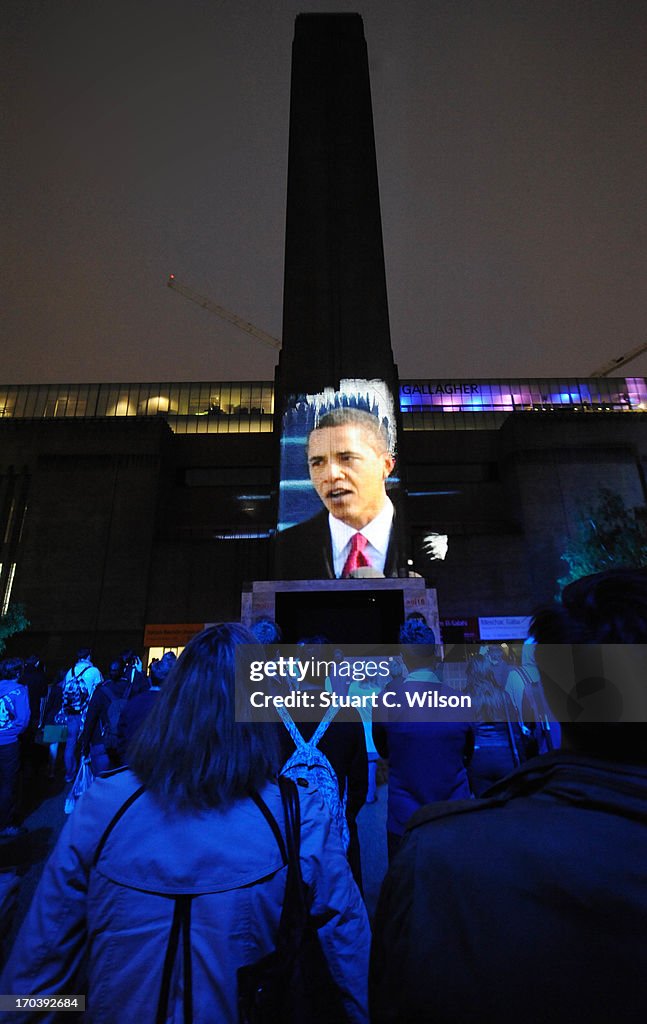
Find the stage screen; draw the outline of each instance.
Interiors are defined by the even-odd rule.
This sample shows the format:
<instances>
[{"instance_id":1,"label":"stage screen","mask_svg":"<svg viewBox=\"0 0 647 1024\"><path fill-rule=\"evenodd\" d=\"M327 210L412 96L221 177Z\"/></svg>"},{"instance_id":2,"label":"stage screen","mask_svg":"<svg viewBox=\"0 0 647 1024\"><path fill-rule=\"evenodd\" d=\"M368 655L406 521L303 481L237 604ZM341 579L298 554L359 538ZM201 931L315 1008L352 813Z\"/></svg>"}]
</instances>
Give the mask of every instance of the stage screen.
<instances>
[{"instance_id":1,"label":"stage screen","mask_svg":"<svg viewBox=\"0 0 647 1024\"><path fill-rule=\"evenodd\" d=\"M297 643L302 638L319 634L324 636L332 643L397 644L401 625L405 617L403 592L398 590L380 591L361 590L276 593L275 618L282 630L284 643Z\"/></svg>"},{"instance_id":2,"label":"stage screen","mask_svg":"<svg viewBox=\"0 0 647 1024\"><path fill-rule=\"evenodd\" d=\"M281 433L279 510L275 566L277 579L325 579L365 575L406 576L401 513L398 509L396 457L397 440L393 396L383 380L342 380L339 390L327 389L318 394L293 396L286 401Z\"/></svg>"}]
</instances>

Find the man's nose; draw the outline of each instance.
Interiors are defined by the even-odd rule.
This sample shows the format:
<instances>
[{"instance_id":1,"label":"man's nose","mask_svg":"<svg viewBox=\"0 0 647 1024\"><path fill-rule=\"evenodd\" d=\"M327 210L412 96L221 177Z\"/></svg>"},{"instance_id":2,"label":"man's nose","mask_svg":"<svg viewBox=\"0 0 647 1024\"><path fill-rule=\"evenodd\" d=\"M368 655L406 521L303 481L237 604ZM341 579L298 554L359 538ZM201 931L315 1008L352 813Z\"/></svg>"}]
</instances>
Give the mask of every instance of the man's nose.
<instances>
[{"instance_id":1,"label":"man's nose","mask_svg":"<svg viewBox=\"0 0 647 1024\"><path fill-rule=\"evenodd\" d=\"M329 476L332 481L343 478L344 472L342 464L336 460L332 459L329 464Z\"/></svg>"}]
</instances>

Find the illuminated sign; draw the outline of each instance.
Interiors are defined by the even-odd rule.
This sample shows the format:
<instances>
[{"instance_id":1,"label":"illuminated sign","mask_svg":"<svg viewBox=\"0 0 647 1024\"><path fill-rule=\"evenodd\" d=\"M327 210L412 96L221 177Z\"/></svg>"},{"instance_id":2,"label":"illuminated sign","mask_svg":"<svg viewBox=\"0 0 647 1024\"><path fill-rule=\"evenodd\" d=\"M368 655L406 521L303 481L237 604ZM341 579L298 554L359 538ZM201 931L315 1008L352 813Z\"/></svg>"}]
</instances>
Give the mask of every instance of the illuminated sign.
<instances>
[{"instance_id":1,"label":"illuminated sign","mask_svg":"<svg viewBox=\"0 0 647 1024\"><path fill-rule=\"evenodd\" d=\"M500 616L496 617L478 617L480 639L484 641L522 639L526 639L530 628L531 616Z\"/></svg>"},{"instance_id":2,"label":"illuminated sign","mask_svg":"<svg viewBox=\"0 0 647 1024\"><path fill-rule=\"evenodd\" d=\"M181 647L186 646L192 637L201 632L205 625L204 623L192 624L180 623L182 624L146 624L144 634L144 647Z\"/></svg>"},{"instance_id":3,"label":"illuminated sign","mask_svg":"<svg viewBox=\"0 0 647 1024\"><path fill-rule=\"evenodd\" d=\"M424 410L447 412L480 412L553 411L561 409L583 410L644 411L647 407L647 381L643 378L590 378L577 380L551 379L482 381L450 380L404 381L400 387L400 406L403 413Z\"/></svg>"},{"instance_id":4,"label":"illuminated sign","mask_svg":"<svg viewBox=\"0 0 647 1024\"><path fill-rule=\"evenodd\" d=\"M438 394L445 395L462 394L467 395L480 394L480 385L476 384L464 383L453 384L449 383L423 383L421 384L403 384L401 387L401 394L405 396L416 395L434 395Z\"/></svg>"}]
</instances>

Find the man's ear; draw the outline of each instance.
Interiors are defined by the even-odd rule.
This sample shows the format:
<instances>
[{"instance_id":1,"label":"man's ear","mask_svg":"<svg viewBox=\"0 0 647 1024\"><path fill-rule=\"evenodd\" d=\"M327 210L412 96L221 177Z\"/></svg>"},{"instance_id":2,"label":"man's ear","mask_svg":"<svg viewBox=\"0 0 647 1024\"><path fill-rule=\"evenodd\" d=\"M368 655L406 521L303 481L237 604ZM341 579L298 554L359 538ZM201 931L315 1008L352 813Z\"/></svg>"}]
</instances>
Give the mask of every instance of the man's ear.
<instances>
[{"instance_id":1,"label":"man's ear","mask_svg":"<svg viewBox=\"0 0 647 1024\"><path fill-rule=\"evenodd\" d=\"M389 453L385 453L384 460L384 481L390 476L394 469L396 460L395 460L394 456Z\"/></svg>"}]
</instances>

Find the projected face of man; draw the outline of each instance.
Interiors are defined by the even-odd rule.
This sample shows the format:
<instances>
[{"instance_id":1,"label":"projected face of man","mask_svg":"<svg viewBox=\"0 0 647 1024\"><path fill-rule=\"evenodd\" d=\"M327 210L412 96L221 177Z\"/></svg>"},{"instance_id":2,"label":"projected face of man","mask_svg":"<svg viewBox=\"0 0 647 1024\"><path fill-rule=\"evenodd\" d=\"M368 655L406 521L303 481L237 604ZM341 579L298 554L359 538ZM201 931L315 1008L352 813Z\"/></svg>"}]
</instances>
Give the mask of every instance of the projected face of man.
<instances>
[{"instance_id":1,"label":"projected face of man","mask_svg":"<svg viewBox=\"0 0 647 1024\"><path fill-rule=\"evenodd\" d=\"M357 530L365 526L381 511L386 499L385 482L394 467L394 457L384 449L379 437L355 422L342 425L314 430L310 435L308 446L308 462L311 481L324 505L333 516Z\"/></svg>"}]
</instances>

